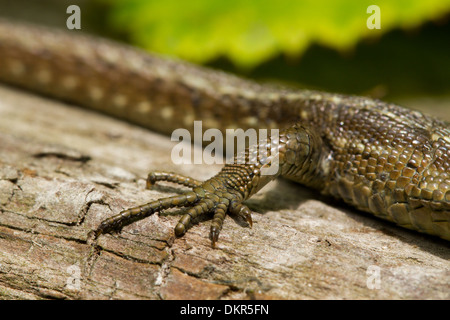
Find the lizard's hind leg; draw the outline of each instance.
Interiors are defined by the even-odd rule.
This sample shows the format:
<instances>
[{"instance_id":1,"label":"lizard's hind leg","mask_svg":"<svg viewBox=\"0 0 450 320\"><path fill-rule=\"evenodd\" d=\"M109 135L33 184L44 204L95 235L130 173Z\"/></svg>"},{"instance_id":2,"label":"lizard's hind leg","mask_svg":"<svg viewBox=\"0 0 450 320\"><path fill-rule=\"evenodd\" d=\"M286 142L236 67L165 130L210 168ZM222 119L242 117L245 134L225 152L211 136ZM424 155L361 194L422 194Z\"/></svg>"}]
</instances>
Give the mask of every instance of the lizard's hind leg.
<instances>
[{"instance_id":1,"label":"lizard's hind leg","mask_svg":"<svg viewBox=\"0 0 450 320\"><path fill-rule=\"evenodd\" d=\"M242 202L245 198L240 190L241 184L245 184L240 174L246 173L254 167L251 167L247 169L234 169L226 170L222 173L204 182L201 182L194 179L173 173L161 172L154 172L149 174L147 181L147 187L151 187L158 181L168 181L178 183L192 188L192 190L179 195L159 199L146 204L125 210L114 216L103 221L96 230L91 231L88 236L89 241L95 239L102 234L119 230L125 226L154 214L163 210L175 207L188 207L187 211L181 218L175 228L175 235L180 236L184 235L189 227L196 218L206 214L214 214L211 225L210 236L213 248L217 241L226 215L229 213L236 215L244 219L250 226L252 225L251 212ZM228 177L232 182L228 182L224 177Z\"/></svg>"}]
</instances>

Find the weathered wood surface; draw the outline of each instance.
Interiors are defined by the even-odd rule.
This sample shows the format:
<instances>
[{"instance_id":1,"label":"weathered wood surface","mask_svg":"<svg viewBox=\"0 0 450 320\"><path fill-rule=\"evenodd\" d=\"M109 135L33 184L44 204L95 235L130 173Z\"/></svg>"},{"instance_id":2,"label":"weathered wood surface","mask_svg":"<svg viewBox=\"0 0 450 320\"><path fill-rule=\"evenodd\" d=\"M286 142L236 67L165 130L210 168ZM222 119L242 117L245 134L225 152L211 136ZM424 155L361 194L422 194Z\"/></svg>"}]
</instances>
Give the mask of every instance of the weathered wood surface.
<instances>
[{"instance_id":1,"label":"weathered wood surface","mask_svg":"<svg viewBox=\"0 0 450 320\"><path fill-rule=\"evenodd\" d=\"M0 297L7 299L67 298L72 299L396 299L450 299L450 250L448 242L405 230L366 215L288 181L275 181L247 203L255 212L253 229L242 227L240 222L227 217L216 250L210 248L208 220L193 226L183 238L174 238L173 229L179 217L172 215L156 215L127 227L119 234L101 236L95 248L86 244L86 234L102 220L128 207L179 192L171 183L162 183L152 190L144 190L146 174L152 170L176 171L200 179L208 178L219 170L221 166L174 166L170 158L172 143L168 138L111 118L8 87L0 86ZM379 289L370 289L376 276L370 270L379 270Z\"/></svg>"}]
</instances>

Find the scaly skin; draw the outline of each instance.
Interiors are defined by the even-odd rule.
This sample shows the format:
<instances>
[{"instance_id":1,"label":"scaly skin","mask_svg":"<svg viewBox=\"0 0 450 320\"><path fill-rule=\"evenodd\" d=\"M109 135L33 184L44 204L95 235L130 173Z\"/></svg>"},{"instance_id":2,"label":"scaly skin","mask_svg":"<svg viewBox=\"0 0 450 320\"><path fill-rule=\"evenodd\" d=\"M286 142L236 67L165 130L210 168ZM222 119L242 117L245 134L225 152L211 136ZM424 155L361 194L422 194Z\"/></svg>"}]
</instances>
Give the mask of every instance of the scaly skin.
<instances>
[{"instance_id":1,"label":"scaly skin","mask_svg":"<svg viewBox=\"0 0 450 320\"><path fill-rule=\"evenodd\" d=\"M148 186L162 180L176 182L192 188L189 192L176 196L157 200L145 205L130 209L104 221L91 235L91 239L168 208L183 206L190 207L175 228L176 235L183 235L194 218L202 214L213 213L210 238L215 245L226 213L239 214L251 224L250 211L242 202L278 176L283 176L341 199L357 208L402 226L450 240L450 131L448 123L395 105L372 99L319 92L286 90L259 85L227 74L153 56L126 46L98 39L0 20L0 80L38 92L83 105L164 133L169 133L178 128L193 130L193 120L202 120L204 129L247 128L280 128L279 145L264 156L251 149L236 157L258 156L255 164L228 164L215 176L204 182L171 173L157 172L149 174ZM261 175L261 170L271 166L277 157L280 163L277 171L270 175ZM259 142L259 148L267 148L269 140Z\"/></svg>"}]
</instances>

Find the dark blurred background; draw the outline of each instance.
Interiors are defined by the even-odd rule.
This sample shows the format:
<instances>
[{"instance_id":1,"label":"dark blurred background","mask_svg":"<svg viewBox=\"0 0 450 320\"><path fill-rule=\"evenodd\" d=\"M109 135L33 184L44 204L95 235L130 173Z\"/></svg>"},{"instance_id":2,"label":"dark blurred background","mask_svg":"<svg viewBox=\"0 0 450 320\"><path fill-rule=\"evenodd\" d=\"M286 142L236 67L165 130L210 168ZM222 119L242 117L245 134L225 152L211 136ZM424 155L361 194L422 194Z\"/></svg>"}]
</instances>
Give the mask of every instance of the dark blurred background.
<instances>
[{"instance_id":1,"label":"dark blurred background","mask_svg":"<svg viewBox=\"0 0 450 320\"><path fill-rule=\"evenodd\" d=\"M440 16L421 23L411 28L395 28L376 37L368 37L360 39L357 44L347 51L338 50L316 43L309 45L306 50L297 56L286 57L282 52L249 68L238 66L228 56L220 56L203 63L209 66L222 69L261 81L278 82L287 85L351 94L364 95L391 101L427 111L450 119L450 12L444 12ZM128 30L112 27L110 16L111 5L108 0L38 0L0 0L0 16L12 18L65 28L67 19L66 8L73 3L81 7L82 15L82 32L94 33L126 42L133 38ZM180 1L180 7L185 2Z\"/></svg>"}]
</instances>

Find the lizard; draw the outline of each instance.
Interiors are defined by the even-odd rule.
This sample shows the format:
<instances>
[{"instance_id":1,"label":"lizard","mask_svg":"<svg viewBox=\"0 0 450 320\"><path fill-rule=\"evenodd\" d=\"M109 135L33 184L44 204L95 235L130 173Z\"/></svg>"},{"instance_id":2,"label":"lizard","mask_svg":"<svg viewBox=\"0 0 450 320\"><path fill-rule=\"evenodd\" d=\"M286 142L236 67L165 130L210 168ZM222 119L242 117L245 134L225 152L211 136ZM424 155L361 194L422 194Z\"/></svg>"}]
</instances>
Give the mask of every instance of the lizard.
<instances>
[{"instance_id":1,"label":"lizard","mask_svg":"<svg viewBox=\"0 0 450 320\"><path fill-rule=\"evenodd\" d=\"M87 238L92 240L156 213L174 207L186 207L187 211L180 219L174 230L176 236L182 236L199 215L213 214L209 235L213 248L217 242L226 214L236 214L252 225L251 212L244 202L272 180L281 176L315 189L326 195L340 199L356 208L409 229L450 240L450 126L447 122L401 106L366 97L287 88L258 83L227 73L152 54L133 47L97 37L77 34L41 26L29 25L0 19L0 81L84 106L125 120L158 132L169 134L177 128L186 128L192 132L194 120L201 119L205 129L216 128L223 131L227 128L279 129L278 144L273 147L268 137L235 156L235 160L256 157L256 163L245 161L226 164L218 174L205 181L200 181L171 172L156 171L148 174L147 187L151 187L160 180L174 182L192 189L178 195L159 199L146 204L125 210L101 222L97 229L91 231ZM277 158L277 170L269 175L261 175L262 170L274 164ZM269 150L264 155L256 150Z\"/></svg>"}]
</instances>

